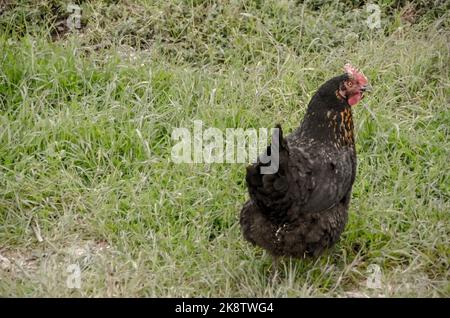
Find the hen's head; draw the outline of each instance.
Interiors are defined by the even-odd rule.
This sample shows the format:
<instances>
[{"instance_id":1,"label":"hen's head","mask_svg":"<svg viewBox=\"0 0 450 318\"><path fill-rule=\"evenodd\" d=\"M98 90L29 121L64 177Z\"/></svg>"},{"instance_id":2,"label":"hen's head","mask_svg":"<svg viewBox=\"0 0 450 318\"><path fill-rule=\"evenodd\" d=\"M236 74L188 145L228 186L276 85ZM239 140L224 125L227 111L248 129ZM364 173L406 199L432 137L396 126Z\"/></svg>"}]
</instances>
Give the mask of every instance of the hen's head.
<instances>
[{"instance_id":1,"label":"hen's head","mask_svg":"<svg viewBox=\"0 0 450 318\"><path fill-rule=\"evenodd\" d=\"M364 96L364 92L372 90L369 84L367 79L364 74L350 64L348 62L344 67L345 75L342 80L336 93L338 97L346 100L349 105L352 106L356 105Z\"/></svg>"},{"instance_id":2,"label":"hen's head","mask_svg":"<svg viewBox=\"0 0 450 318\"><path fill-rule=\"evenodd\" d=\"M316 140L320 139L327 142L331 142L335 145L350 145L354 144L352 115L351 106L355 105L363 98L363 94L371 88L366 77L358 69L347 63L344 67L345 73L330 79L321 86L312 98L308 106L301 128L301 133L305 136L309 136Z\"/></svg>"}]
</instances>

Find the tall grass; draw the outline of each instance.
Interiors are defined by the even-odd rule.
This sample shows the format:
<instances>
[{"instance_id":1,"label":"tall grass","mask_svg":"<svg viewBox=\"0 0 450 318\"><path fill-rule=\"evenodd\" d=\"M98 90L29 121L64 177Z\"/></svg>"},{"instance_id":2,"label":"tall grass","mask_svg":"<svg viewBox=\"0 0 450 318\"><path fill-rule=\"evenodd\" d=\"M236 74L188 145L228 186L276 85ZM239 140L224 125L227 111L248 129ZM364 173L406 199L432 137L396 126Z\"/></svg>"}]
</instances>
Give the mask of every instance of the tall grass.
<instances>
[{"instance_id":1,"label":"tall grass","mask_svg":"<svg viewBox=\"0 0 450 318\"><path fill-rule=\"evenodd\" d=\"M449 111L449 19L446 7L418 8L415 23L404 22L402 3L380 0L382 29L371 30L366 26L367 11L358 1L320 5L315 0L300 4L294 1L128 1L81 1L83 30L59 35L54 24L67 18L64 1L25 1L15 4L6 1L0 20L0 296L294 296L450 296L449 271L450 246ZM238 224L239 211L246 198L245 164L175 164L170 162L171 132L176 127L193 128L193 120L202 120L205 126L221 129L271 127L280 122L287 132L298 126L312 93L327 79L341 73L343 64L349 60L363 70L375 91L354 109L357 135L358 173L354 187L348 224L339 244L318 260L284 260L281 281L273 282L267 276L270 260L264 252L243 241ZM68 265L77 263L81 268L81 289L67 289ZM366 284L372 263L381 267L381 288L373 289Z\"/></svg>"}]
</instances>

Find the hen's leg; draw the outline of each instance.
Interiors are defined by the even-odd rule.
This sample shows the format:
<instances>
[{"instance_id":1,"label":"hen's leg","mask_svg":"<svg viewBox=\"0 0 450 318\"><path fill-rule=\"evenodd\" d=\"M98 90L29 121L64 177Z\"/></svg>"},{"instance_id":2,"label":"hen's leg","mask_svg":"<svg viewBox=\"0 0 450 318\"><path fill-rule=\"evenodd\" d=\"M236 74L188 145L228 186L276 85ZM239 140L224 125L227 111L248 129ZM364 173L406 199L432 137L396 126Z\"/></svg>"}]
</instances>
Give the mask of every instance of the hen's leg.
<instances>
[{"instance_id":1,"label":"hen's leg","mask_svg":"<svg viewBox=\"0 0 450 318\"><path fill-rule=\"evenodd\" d=\"M278 256L272 256L272 266L270 272L270 281L273 283L277 283L279 279L279 269L280 257Z\"/></svg>"}]
</instances>

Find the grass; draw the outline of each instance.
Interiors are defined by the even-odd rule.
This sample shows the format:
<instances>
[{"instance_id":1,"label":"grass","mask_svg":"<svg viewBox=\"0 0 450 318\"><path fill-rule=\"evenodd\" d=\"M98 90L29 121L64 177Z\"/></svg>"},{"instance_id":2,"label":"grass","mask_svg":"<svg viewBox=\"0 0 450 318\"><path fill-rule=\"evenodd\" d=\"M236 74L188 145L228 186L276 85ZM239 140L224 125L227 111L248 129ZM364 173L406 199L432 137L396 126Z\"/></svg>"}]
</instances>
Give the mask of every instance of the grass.
<instances>
[{"instance_id":1,"label":"grass","mask_svg":"<svg viewBox=\"0 0 450 318\"><path fill-rule=\"evenodd\" d=\"M55 24L67 18L64 1L4 2L0 19L0 296L99 296L330 297L363 296L450 297L450 223L449 132L449 17L446 5L429 8L421 1L417 7L406 7L394 1L381 1L381 30L367 28L365 7L354 1L316 6L318 0L300 4L293 1L171 1L120 1L81 1L83 29L77 32L56 31ZM244 180L245 164L175 164L170 162L171 132L175 127L193 128L193 120L202 120L205 127L230 128L272 127L280 122L287 132L298 126L310 97L323 81L340 73L348 60L366 72L375 91L354 109L359 164L347 227L338 245L317 260L283 260L280 283L268 280L271 259L261 250L246 243L239 232L238 215L247 194ZM77 263L81 269L81 289L67 289L68 265ZM370 288L366 283L374 264L381 269L381 288ZM417 14L412 23L405 21L406 8Z\"/></svg>"}]
</instances>

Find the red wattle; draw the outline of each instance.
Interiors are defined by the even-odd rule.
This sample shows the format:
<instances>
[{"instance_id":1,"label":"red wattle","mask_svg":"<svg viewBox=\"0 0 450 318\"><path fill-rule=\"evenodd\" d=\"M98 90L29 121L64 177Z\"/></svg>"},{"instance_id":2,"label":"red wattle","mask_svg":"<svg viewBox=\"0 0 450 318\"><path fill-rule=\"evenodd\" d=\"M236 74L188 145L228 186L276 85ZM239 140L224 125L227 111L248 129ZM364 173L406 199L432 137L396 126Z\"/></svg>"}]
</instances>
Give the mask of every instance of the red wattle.
<instances>
[{"instance_id":1,"label":"red wattle","mask_svg":"<svg viewBox=\"0 0 450 318\"><path fill-rule=\"evenodd\" d=\"M355 105L361 100L362 96L362 94L360 93L356 93L352 95L348 98L348 103L350 106L354 106Z\"/></svg>"}]
</instances>

